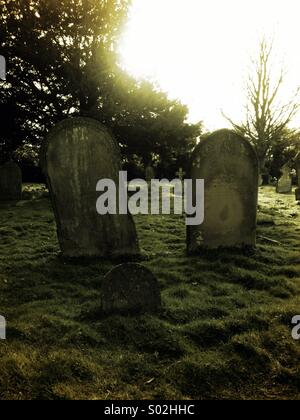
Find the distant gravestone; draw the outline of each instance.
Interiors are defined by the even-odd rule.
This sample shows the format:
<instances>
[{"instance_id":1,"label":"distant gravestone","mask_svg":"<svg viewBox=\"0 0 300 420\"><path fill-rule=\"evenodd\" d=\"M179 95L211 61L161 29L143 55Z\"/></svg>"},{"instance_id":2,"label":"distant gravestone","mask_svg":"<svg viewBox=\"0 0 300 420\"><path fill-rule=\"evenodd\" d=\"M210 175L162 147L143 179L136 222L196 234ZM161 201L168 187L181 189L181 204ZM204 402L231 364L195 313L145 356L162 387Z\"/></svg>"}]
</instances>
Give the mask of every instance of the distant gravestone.
<instances>
[{"instance_id":1,"label":"distant gravestone","mask_svg":"<svg viewBox=\"0 0 300 420\"><path fill-rule=\"evenodd\" d=\"M139 264L130 263L121 265L116 267L105 276L102 285L102 309L105 314L119 313L154 313L160 310L161 306L161 298L159 285L157 280L151 271Z\"/></svg>"},{"instance_id":2,"label":"distant gravestone","mask_svg":"<svg viewBox=\"0 0 300 420\"><path fill-rule=\"evenodd\" d=\"M22 198L22 175L21 171L19 167L16 163L12 162L8 162L0 167L0 201L4 202L15 201L20 201Z\"/></svg>"},{"instance_id":3,"label":"distant gravestone","mask_svg":"<svg viewBox=\"0 0 300 420\"><path fill-rule=\"evenodd\" d=\"M189 253L195 253L201 248L216 249L222 247L231 247L256 246L257 209L258 197L258 162L256 154L250 143L242 137L229 130L221 130L214 133L201 142L195 150L193 155L190 175L194 182L198 179L204 179L205 185L205 206L204 223L199 226L188 226L187 235L187 245ZM192 189L193 201L196 202L196 195L195 188Z\"/></svg>"},{"instance_id":4,"label":"distant gravestone","mask_svg":"<svg viewBox=\"0 0 300 420\"><path fill-rule=\"evenodd\" d=\"M146 167L145 173L146 181L149 183L151 183L152 180L155 179L155 172L153 167L149 165L149 166Z\"/></svg>"},{"instance_id":5,"label":"distant gravestone","mask_svg":"<svg viewBox=\"0 0 300 420\"><path fill-rule=\"evenodd\" d=\"M0 315L0 340L5 340L6 338L6 321L4 317Z\"/></svg>"},{"instance_id":6,"label":"distant gravestone","mask_svg":"<svg viewBox=\"0 0 300 420\"><path fill-rule=\"evenodd\" d=\"M277 193L282 194L284 194L291 193L292 189L292 182L291 169L289 165L287 164L281 168L281 171L282 175L278 182L277 187Z\"/></svg>"},{"instance_id":7,"label":"distant gravestone","mask_svg":"<svg viewBox=\"0 0 300 420\"><path fill-rule=\"evenodd\" d=\"M179 169L176 173L176 175L178 178L179 179L183 182L184 180L184 178L186 174L183 170L184 169L180 168Z\"/></svg>"},{"instance_id":8,"label":"distant gravestone","mask_svg":"<svg viewBox=\"0 0 300 420\"><path fill-rule=\"evenodd\" d=\"M296 201L300 201L300 151L298 155L297 155L295 163L296 163L297 179L297 184L298 186L295 193L296 195Z\"/></svg>"},{"instance_id":9,"label":"distant gravestone","mask_svg":"<svg viewBox=\"0 0 300 420\"><path fill-rule=\"evenodd\" d=\"M135 226L131 215L98 215L96 207L96 203L99 195L96 191L97 182L106 178L115 181L118 196L120 157L118 146L111 135L101 124L94 120L86 118L74 118L59 123L49 134L43 146L41 160L42 167L46 175L57 224L58 237L63 256L68 257L109 257L130 256L139 254L139 249Z\"/></svg>"},{"instance_id":10,"label":"distant gravestone","mask_svg":"<svg viewBox=\"0 0 300 420\"><path fill-rule=\"evenodd\" d=\"M5 56L4 58L1 54L0 56L0 80L5 81L6 79L6 61Z\"/></svg>"}]
</instances>

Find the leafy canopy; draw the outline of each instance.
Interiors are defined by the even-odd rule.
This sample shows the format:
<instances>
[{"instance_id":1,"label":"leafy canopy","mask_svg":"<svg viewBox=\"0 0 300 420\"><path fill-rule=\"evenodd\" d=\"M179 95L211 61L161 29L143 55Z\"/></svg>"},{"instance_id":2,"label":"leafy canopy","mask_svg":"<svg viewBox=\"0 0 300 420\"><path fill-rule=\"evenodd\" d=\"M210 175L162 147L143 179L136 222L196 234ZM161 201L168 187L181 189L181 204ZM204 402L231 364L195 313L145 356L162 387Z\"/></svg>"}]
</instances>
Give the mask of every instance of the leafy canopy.
<instances>
[{"instance_id":1,"label":"leafy canopy","mask_svg":"<svg viewBox=\"0 0 300 420\"><path fill-rule=\"evenodd\" d=\"M156 157L165 165L177 156L186 153L192 149L201 130L201 124L191 125L186 123L188 109L177 101L172 101L164 94L147 82L138 82L125 73L118 65L118 58L116 48L128 11L130 0L37 0L0 0L1 9L0 24L1 29L0 38L1 54L6 57L8 64L8 73L7 82L1 85L0 111L6 124L0 135L0 150L2 157L6 157L20 147L26 145L39 146L47 130L58 121L71 116L81 115L96 118L111 129L122 147L124 159L130 160L133 155L138 155L145 164Z\"/></svg>"}]
</instances>

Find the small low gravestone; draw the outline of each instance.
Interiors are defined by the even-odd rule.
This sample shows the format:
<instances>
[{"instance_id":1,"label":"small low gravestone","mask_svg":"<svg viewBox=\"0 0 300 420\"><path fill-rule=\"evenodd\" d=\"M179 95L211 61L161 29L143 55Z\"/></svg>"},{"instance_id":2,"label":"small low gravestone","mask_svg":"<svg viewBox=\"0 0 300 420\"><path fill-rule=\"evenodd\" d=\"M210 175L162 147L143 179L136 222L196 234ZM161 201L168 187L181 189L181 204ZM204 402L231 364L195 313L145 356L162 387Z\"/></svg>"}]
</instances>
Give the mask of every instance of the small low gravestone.
<instances>
[{"instance_id":1,"label":"small low gravestone","mask_svg":"<svg viewBox=\"0 0 300 420\"><path fill-rule=\"evenodd\" d=\"M0 201L4 202L15 201L20 201L22 198L22 175L21 171L19 167L15 162L9 162L0 167Z\"/></svg>"},{"instance_id":2,"label":"small low gravestone","mask_svg":"<svg viewBox=\"0 0 300 420\"><path fill-rule=\"evenodd\" d=\"M290 164L287 164L283 166L281 170L282 175L278 182L277 187L277 193L282 194L286 194L291 193L292 189L292 182L291 169L289 165Z\"/></svg>"},{"instance_id":3,"label":"small low gravestone","mask_svg":"<svg viewBox=\"0 0 300 420\"><path fill-rule=\"evenodd\" d=\"M205 203L204 224L197 226L187 226L187 245L189 253L195 253L202 248L215 249L223 247L256 246L256 232L258 193L258 161L254 149L248 141L242 137L229 130L221 130L214 133L201 142L195 150L192 159L190 177L194 183L198 179L203 179L205 184ZM194 187L192 193L194 203L201 198L196 196L196 188Z\"/></svg>"},{"instance_id":4,"label":"small low gravestone","mask_svg":"<svg viewBox=\"0 0 300 420\"><path fill-rule=\"evenodd\" d=\"M108 179L115 182L117 197L119 193L119 172L121 168L121 160L118 145L108 131L97 121L87 118L73 118L59 123L49 134L43 146L41 160L42 167L46 175L51 199L54 209L57 225L58 237L63 256L68 257L109 257L134 256L140 254L134 221L130 214L123 215L113 214L98 215L96 204L99 194L95 189L100 180Z\"/></svg>"},{"instance_id":5,"label":"small low gravestone","mask_svg":"<svg viewBox=\"0 0 300 420\"><path fill-rule=\"evenodd\" d=\"M120 313L154 313L160 310L161 306L161 298L159 285L157 280L151 271L139 264L131 263L117 266L105 276L102 285L102 309L105 314Z\"/></svg>"}]
</instances>

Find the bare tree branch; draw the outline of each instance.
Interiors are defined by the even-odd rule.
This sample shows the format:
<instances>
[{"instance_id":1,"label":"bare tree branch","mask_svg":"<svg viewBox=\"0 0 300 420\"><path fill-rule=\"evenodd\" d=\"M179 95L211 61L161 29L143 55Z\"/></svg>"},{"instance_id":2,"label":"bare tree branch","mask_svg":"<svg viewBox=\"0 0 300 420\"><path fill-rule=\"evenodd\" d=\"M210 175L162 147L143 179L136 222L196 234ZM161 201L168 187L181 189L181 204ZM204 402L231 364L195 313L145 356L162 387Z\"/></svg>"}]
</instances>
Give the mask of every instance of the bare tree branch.
<instances>
[{"instance_id":1,"label":"bare tree branch","mask_svg":"<svg viewBox=\"0 0 300 420\"><path fill-rule=\"evenodd\" d=\"M224 116L238 133L242 134L248 138L254 146L258 155L261 170L263 170L265 165L266 160L274 145L280 140L289 124L298 112L300 108L299 99L300 88L298 88L295 94L290 101L283 105L278 103L279 93L284 81L284 72L282 68L277 81L273 84L271 71L272 69L272 61L273 43L268 43L264 38L260 44L258 60L251 59L255 69L254 74L249 76L246 87L248 102L246 106L246 121L241 124L236 123L230 118L223 113Z\"/></svg>"}]
</instances>

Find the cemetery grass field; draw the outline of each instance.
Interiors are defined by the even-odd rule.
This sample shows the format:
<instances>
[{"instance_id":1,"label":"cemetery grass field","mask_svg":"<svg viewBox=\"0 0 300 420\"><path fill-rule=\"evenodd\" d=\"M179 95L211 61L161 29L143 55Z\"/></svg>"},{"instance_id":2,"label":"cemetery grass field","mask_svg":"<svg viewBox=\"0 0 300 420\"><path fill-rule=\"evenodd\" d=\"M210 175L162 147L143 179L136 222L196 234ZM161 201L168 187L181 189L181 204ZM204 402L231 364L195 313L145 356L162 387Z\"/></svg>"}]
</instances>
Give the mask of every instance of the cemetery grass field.
<instances>
[{"instance_id":1,"label":"cemetery grass field","mask_svg":"<svg viewBox=\"0 0 300 420\"><path fill-rule=\"evenodd\" d=\"M300 343L292 340L291 318L300 313L300 207L296 203L293 195L278 195L271 186L260 189L258 244L256 252L221 251L188 258L185 253L185 220L178 216L138 216L136 220L139 237L144 256L143 263L157 275L162 289L163 311L159 316L124 317L120 316L104 317L100 311L100 281L113 264L107 261L65 261L60 258L53 213L48 199L21 202L16 208L0 206L0 312L8 321L7 341L0 341L1 374L0 379L0 399L230 399L300 399Z\"/></svg>"}]
</instances>

